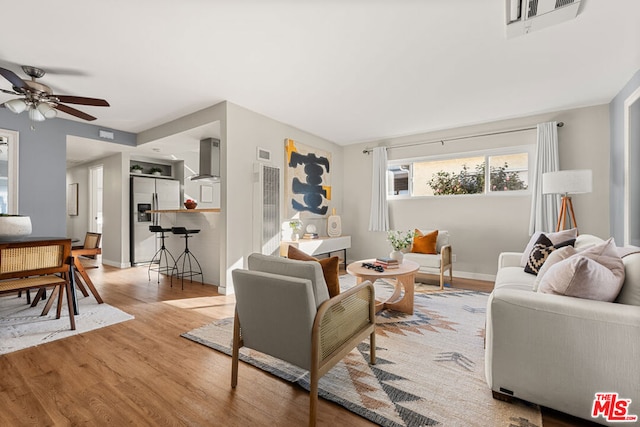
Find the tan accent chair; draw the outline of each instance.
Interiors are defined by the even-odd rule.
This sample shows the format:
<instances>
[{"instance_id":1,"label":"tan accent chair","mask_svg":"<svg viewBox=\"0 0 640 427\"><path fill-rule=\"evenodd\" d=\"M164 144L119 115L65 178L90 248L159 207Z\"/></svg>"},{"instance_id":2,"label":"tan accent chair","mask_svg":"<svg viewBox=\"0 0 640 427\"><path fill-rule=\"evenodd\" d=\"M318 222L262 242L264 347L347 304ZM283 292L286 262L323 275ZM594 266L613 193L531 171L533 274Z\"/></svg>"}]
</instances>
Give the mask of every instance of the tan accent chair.
<instances>
[{"instance_id":1,"label":"tan accent chair","mask_svg":"<svg viewBox=\"0 0 640 427\"><path fill-rule=\"evenodd\" d=\"M253 253L248 259L248 269L237 269L232 272L233 284L236 297L236 305L233 338L231 386L237 386L239 349L244 346L275 357L310 371L310 402L309 425L315 427L317 416L319 378L326 373L339 361L368 336L370 340L370 363L375 365L375 298L373 285L367 281L329 299L321 267L317 261L300 261Z\"/></svg>"},{"instance_id":2,"label":"tan accent chair","mask_svg":"<svg viewBox=\"0 0 640 427\"><path fill-rule=\"evenodd\" d=\"M413 253L408 251L404 254L404 258L418 263L420 266L417 274L432 274L439 275L440 281L440 289L444 289L444 276L446 271L449 271L450 285L453 281L452 264L452 248L449 242L449 232L446 230L439 230L436 245L437 254L431 254ZM435 230L424 230L420 229L423 235L430 233Z\"/></svg>"}]
</instances>

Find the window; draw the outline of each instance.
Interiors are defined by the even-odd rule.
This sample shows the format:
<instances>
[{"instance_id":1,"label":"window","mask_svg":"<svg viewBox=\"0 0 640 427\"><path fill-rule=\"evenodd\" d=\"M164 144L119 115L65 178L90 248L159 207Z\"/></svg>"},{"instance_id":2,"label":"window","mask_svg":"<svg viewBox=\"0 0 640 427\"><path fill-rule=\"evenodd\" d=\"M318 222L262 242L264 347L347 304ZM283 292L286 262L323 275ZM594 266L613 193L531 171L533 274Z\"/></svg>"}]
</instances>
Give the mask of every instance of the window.
<instances>
[{"instance_id":1,"label":"window","mask_svg":"<svg viewBox=\"0 0 640 427\"><path fill-rule=\"evenodd\" d=\"M501 193L527 190L529 186L529 162L531 158L532 147L518 147L507 149L495 150L485 153L471 153L455 157L437 157L398 161L390 161L388 167L388 196L422 197L427 196L458 195Z\"/></svg>"}]
</instances>

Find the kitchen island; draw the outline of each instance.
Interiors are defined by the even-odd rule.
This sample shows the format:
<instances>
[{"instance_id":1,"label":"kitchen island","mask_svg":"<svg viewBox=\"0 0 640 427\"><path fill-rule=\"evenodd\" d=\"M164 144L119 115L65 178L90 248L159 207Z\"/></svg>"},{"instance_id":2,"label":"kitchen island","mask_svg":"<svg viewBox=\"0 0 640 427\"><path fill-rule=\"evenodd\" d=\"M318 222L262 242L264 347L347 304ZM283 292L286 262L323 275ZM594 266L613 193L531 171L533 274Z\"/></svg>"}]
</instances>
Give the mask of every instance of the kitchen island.
<instances>
[{"instance_id":1,"label":"kitchen island","mask_svg":"<svg viewBox=\"0 0 640 427\"><path fill-rule=\"evenodd\" d=\"M189 249L199 262L203 272L202 280L206 284L218 285L220 274L220 251L221 231L219 225L219 208L181 209L149 210L148 213L159 214L158 224L164 228L181 227L201 230L189 238ZM168 232L165 245L176 260L184 250L184 238ZM199 277L194 280L198 281Z\"/></svg>"}]
</instances>

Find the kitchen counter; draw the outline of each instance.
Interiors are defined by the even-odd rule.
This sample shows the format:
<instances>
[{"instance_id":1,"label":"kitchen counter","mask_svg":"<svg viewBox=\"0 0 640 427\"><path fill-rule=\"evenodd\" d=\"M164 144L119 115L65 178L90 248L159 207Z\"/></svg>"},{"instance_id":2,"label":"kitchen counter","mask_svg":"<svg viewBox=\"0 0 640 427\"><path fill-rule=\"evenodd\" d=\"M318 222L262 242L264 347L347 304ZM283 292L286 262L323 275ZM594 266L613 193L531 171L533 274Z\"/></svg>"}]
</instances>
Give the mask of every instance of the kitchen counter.
<instances>
[{"instance_id":1,"label":"kitchen counter","mask_svg":"<svg viewBox=\"0 0 640 427\"><path fill-rule=\"evenodd\" d=\"M202 268L204 283L215 285L219 285L220 265L220 247L221 231L219 227L220 215L216 214L221 212L220 208L183 209L171 209L149 210L149 214L158 214L159 225L165 228L178 227L201 230L189 239L189 250L198 260ZM185 239L168 232L165 243L166 247L176 260L185 249ZM194 281L199 281L200 277L195 277ZM203 215L193 215L199 213Z\"/></svg>"},{"instance_id":2,"label":"kitchen counter","mask_svg":"<svg viewBox=\"0 0 640 427\"><path fill-rule=\"evenodd\" d=\"M145 212L152 213L218 213L221 211L220 208L204 208L200 209L196 208L197 209L181 209L153 210L149 210Z\"/></svg>"}]
</instances>

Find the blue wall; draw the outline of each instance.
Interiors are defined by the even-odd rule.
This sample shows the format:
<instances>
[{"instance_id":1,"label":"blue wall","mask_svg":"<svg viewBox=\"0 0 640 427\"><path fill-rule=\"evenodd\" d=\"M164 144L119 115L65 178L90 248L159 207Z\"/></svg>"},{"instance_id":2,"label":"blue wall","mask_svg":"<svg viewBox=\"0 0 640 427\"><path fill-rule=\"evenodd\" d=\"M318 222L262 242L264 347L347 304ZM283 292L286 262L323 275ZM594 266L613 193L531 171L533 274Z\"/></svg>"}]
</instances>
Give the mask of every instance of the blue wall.
<instances>
[{"instance_id":1,"label":"blue wall","mask_svg":"<svg viewBox=\"0 0 640 427\"><path fill-rule=\"evenodd\" d=\"M68 134L86 138L98 139L99 129L106 129L115 133L114 143L136 146L136 134L118 131L106 128L59 118L35 123L35 130L30 129L33 124L26 113L17 115L6 109L0 109L0 128L19 132L19 214L31 216L34 236L66 236L66 139Z\"/></svg>"},{"instance_id":2,"label":"blue wall","mask_svg":"<svg viewBox=\"0 0 640 427\"><path fill-rule=\"evenodd\" d=\"M610 208L611 234L615 239L618 245L624 244L624 171L625 167L624 150L624 102L634 91L640 87L640 69L635 74L610 103L610 128L611 142L610 187ZM640 141L632 141L636 146L640 145ZM631 165L637 168L638 163ZM640 151L640 146L635 148Z\"/></svg>"}]
</instances>

